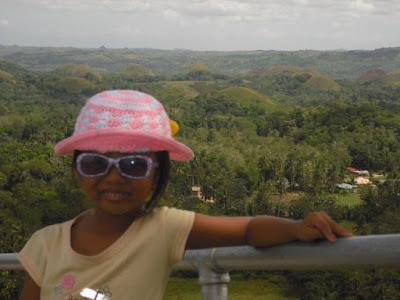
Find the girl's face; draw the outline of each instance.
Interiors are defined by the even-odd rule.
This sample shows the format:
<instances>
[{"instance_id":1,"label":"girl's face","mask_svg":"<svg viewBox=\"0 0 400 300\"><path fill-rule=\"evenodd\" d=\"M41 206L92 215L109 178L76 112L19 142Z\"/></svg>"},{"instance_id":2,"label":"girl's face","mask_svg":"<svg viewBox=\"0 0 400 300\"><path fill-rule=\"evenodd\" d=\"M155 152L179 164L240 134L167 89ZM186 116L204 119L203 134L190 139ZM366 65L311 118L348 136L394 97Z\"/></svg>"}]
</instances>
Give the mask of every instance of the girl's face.
<instances>
[{"instance_id":1,"label":"girl's face","mask_svg":"<svg viewBox=\"0 0 400 300\"><path fill-rule=\"evenodd\" d=\"M98 209L100 209L104 212L113 215L138 215L142 210L144 204L154 190L157 185L159 176L156 168L152 168L149 174L146 178L136 179L126 177L120 174L116 166L112 166L108 173L99 177L87 177L82 175L76 170L80 180L83 189L96 205ZM118 158L135 154L121 153L114 153L101 154L110 158ZM154 163L158 163L155 153L153 153L139 155L150 157Z\"/></svg>"}]
</instances>

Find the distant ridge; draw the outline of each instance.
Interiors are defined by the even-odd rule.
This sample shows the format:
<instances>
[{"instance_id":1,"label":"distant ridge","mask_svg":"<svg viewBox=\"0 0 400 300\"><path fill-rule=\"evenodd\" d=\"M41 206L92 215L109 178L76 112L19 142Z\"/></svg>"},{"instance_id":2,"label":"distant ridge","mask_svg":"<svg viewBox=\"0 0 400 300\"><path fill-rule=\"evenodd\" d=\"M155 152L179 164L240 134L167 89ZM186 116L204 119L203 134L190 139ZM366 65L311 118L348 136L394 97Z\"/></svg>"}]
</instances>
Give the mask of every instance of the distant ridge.
<instances>
[{"instance_id":1,"label":"distant ridge","mask_svg":"<svg viewBox=\"0 0 400 300\"><path fill-rule=\"evenodd\" d=\"M384 48L373 50L335 50L325 51L311 50L289 51L262 50L246 51L196 51L188 50L130 49L126 48L120 49L99 48L93 49L34 47L0 46L0 60L16 63L29 70L42 72L53 70L67 64L86 65L101 73L122 73L129 65L134 64L145 66L156 75L165 75L169 76L179 74L195 63L201 62L212 69L216 74L235 75L245 74L252 70L261 69L267 70L272 67L283 65L292 65L307 69L311 69L320 74L336 79L356 79L369 70L374 69L381 69L389 73L400 69L400 47Z\"/></svg>"}]
</instances>

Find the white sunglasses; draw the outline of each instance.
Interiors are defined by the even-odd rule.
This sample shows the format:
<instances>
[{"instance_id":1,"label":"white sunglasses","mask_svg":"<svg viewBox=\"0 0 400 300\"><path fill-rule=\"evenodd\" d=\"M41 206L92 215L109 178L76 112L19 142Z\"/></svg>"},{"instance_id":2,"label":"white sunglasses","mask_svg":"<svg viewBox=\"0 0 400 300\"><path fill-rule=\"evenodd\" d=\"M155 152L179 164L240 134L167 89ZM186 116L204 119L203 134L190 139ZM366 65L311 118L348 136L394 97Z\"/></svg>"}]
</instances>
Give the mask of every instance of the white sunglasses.
<instances>
[{"instance_id":1,"label":"white sunglasses","mask_svg":"<svg viewBox=\"0 0 400 300\"><path fill-rule=\"evenodd\" d=\"M108 157L97 153L83 153L78 156L77 161L77 169L80 174L85 177L100 177L106 175L114 165L120 174L125 177L133 179L143 179L149 176L152 169L158 167L158 163L153 161L151 157L140 155L132 155L115 158Z\"/></svg>"}]
</instances>

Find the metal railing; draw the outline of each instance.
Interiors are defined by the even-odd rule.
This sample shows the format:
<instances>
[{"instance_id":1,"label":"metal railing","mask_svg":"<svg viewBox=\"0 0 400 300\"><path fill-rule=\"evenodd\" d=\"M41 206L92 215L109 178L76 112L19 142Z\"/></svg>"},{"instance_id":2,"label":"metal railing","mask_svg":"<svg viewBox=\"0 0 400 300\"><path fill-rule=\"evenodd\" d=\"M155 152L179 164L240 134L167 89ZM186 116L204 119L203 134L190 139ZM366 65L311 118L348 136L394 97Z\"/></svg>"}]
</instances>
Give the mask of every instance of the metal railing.
<instances>
[{"instance_id":1,"label":"metal railing","mask_svg":"<svg viewBox=\"0 0 400 300\"><path fill-rule=\"evenodd\" d=\"M217 248L187 251L182 262L175 266L174 270L194 270L199 272L199 282L202 287L202 299L228 299L228 284L230 280L229 270L268 270L279 269L283 270L304 269L322 270L343 268L350 269L362 269L381 268L400 269L400 234L389 234L387 235L376 235L342 238L333 244L327 241L320 241L312 243L295 242L267 248L256 248L247 246L237 247ZM0 254L0 269L24 270L13 252L6 254Z\"/></svg>"}]
</instances>

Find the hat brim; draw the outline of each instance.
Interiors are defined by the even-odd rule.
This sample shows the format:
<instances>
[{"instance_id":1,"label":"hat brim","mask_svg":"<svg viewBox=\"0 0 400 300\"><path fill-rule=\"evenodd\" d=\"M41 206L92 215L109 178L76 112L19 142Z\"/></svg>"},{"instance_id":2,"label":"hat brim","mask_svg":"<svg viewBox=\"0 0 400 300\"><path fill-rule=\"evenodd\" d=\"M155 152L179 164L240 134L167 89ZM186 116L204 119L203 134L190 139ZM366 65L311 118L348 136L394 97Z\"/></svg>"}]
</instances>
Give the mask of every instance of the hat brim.
<instances>
[{"instance_id":1,"label":"hat brim","mask_svg":"<svg viewBox=\"0 0 400 300\"><path fill-rule=\"evenodd\" d=\"M72 155L75 150L88 151L95 151L100 153L115 152L124 152L128 153L143 152L169 151L170 159L186 161L193 159L194 155L193 151L185 145L173 139L151 133L141 131L106 129L105 130L88 132L81 134L72 136L61 141L54 147L56 154L62 155Z\"/></svg>"}]
</instances>

